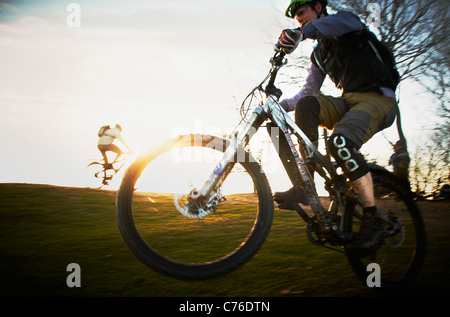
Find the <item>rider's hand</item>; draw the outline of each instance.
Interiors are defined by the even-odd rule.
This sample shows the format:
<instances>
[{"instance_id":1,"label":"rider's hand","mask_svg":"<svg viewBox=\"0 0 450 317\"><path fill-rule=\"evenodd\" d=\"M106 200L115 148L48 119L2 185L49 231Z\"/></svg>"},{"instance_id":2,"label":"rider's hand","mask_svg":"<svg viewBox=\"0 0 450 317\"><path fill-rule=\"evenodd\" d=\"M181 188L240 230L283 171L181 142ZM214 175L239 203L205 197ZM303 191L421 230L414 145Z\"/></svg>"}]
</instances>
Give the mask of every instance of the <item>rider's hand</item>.
<instances>
[{"instance_id":1,"label":"rider's hand","mask_svg":"<svg viewBox=\"0 0 450 317\"><path fill-rule=\"evenodd\" d=\"M297 47L298 45L303 39L304 38L303 33L300 29L287 29L283 30L279 38L277 43L275 45L275 50L278 51L282 49L288 54L292 53Z\"/></svg>"}]
</instances>

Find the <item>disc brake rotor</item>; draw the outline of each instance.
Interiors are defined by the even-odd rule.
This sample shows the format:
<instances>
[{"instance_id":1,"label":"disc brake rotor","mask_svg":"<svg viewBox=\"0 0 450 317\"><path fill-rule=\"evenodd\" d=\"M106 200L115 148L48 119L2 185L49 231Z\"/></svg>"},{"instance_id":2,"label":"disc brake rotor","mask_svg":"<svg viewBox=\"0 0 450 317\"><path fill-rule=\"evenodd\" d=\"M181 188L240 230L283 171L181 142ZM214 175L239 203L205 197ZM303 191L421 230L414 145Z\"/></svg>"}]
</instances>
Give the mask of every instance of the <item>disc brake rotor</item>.
<instances>
[{"instance_id":1,"label":"disc brake rotor","mask_svg":"<svg viewBox=\"0 0 450 317\"><path fill-rule=\"evenodd\" d=\"M177 210L185 217L198 219L203 218L216 211L218 206L220 202L226 199L219 193L213 193L207 200L203 197L197 198L192 198L191 194L187 195L179 193L174 195L174 204Z\"/></svg>"}]
</instances>

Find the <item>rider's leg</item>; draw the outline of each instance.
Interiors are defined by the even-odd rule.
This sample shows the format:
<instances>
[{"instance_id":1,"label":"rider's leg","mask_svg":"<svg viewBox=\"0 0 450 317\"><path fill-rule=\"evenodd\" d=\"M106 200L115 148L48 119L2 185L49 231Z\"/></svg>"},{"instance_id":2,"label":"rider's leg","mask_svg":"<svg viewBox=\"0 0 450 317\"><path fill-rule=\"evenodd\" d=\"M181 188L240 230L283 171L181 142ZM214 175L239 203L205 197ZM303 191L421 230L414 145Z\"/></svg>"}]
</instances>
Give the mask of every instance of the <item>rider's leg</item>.
<instances>
[{"instance_id":1,"label":"rider's leg","mask_svg":"<svg viewBox=\"0 0 450 317\"><path fill-rule=\"evenodd\" d=\"M297 104L295 112L295 122L306 135L310 141L314 143L315 145L318 144L318 138L319 116L321 108L320 104L318 100L315 96L307 96L309 97L302 98Z\"/></svg>"},{"instance_id":2,"label":"rider's leg","mask_svg":"<svg viewBox=\"0 0 450 317\"><path fill-rule=\"evenodd\" d=\"M370 172L363 176L353 181L352 183L357 190L360 196L361 202L363 208L367 208L374 207L375 205L373 182L372 177Z\"/></svg>"},{"instance_id":3,"label":"rider's leg","mask_svg":"<svg viewBox=\"0 0 450 317\"><path fill-rule=\"evenodd\" d=\"M297 103L295 113L295 122L306 135L311 142L317 147L318 145L318 129L319 125L326 127L330 129L341 119L344 113L348 110L343 100L339 98L328 97L320 95L318 96L310 96L303 98ZM278 192L274 194L274 200L284 209L292 209L285 207L295 203L308 204L308 199L302 191L296 187L294 182L294 187L285 192ZM310 175L314 180L314 171L309 168Z\"/></svg>"},{"instance_id":4,"label":"rider's leg","mask_svg":"<svg viewBox=\"0 0 450 317\"><path fill-rule=\"evenodd\" d=\"M108 150L108 145L104 145L101 144L97 145L97 147L101 153L104 161L105 166L107 163L108 165L108 158L106 153L109 149Z\"/></svg>"},{"instance_id":5,"label":"rider's leg","mask_svg":"<svg viewBox=\"0 0 450 317\"><path fill-rule=\"evenodd\" d=\"M119 161L118 160L121 156L123 153L122 151L118 152L117 153L117 154L113 162Z\"/></svg>"},{"instance_id":6,"label":"rider's leg","mask_svg":"<svg viewBox=\"0 0 450 317\"><path fill-rule=\"evenodd\" d=\"M116 156L113 162L113 163L117 161L121 156L123 153L123 151L117 146L112 144L112 146L111 144L109 150L116 153Z\"/></svg>"},{"instance_id":7,"label":"rider's leg","mask_svg":"<svg viewBox=\"0 0 450 317\"><path fill-rule=\"evenodd\" d=\"M105 151L101 151L102 157L103 155L104 163L104 164L108 164L108 158Z\"/></svg>"},{"instance_id":8,"label":"rider's leg","mask_svg":"<svg viewBox=\"0 0 450 317\"><path fill-rule=\"evenodd\" d=\"M359 195L363 210L363 219L359 231L356 235L354 240L347 246L350 251L361 253L374 247L383 239L385 232L385 226L384 226L381 213L377 209L375 202L373 184L371 174L368 166L362 155L358 150L358 148L350 139L343 135L333 133L330 138L328 146L331 154L335 159L338 165L342 168L344 172L349 178Z\"/></svg>"},{"instance_id":9,"label":"rider's leg","mask_svg":"<svg viewBox=\"0 0 450 317\"><path fill-rule=\"evenodd\" d=\"M383 239L385 232L385 227L382 219L382 215L377 209L375 202L374 192L372 178L368 166L363 157L359 152L359 148L373 136L377 132L391 125L395 119L394 99L382 96L378 94L364 93L353 93L344 97L351 108L339 122L335 126L333 134L330 137L328 146L333 157L349 178L359 195L363 209L363 219L359 231L356 235L355 240L348 245L348 250L362 254L376 246Z\"/></svg>"},{"instance_id":10,"label":"rider's leg","mask_svg":"<svg viewBox=\"0 0 450 317\"><path fill-rule=\"evenodd\" d=\"M374 93L350 93L344 95L343 99L348 105L349 109L340 121L335 124L332 136L330 136L328 145L331 153L349 177L355 187L358 191L362 200L363 207L375 207L372 179L367 164L362 156L359 152L360 147L365 143L376 133L392 125L395 118L395 99Z\"/></svg>"}]
</instances>

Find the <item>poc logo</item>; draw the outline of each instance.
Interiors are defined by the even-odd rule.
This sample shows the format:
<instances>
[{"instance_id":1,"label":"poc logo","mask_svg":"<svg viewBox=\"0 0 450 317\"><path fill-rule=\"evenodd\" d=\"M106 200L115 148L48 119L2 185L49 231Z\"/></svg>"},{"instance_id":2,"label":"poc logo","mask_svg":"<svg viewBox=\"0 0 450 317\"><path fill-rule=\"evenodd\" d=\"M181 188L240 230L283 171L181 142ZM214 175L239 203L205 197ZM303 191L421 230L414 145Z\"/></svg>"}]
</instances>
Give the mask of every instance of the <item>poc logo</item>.
<instances>
[{"instance_id":1,"label":"poc logo","mask_svg":"<svg viewBox=\"0 0 450 317\"><path fill-rule=\"evenodd\" d=\"M349 172L352 172L356 170L359 166L355 160L351 158L351 154L348 148L345 147L346 145L345 139L341 136L335 136L333 140L333 144L337 149L337 154L342 161L343 159L346 168L347 168Z\"/></svg>"}]
</instances>

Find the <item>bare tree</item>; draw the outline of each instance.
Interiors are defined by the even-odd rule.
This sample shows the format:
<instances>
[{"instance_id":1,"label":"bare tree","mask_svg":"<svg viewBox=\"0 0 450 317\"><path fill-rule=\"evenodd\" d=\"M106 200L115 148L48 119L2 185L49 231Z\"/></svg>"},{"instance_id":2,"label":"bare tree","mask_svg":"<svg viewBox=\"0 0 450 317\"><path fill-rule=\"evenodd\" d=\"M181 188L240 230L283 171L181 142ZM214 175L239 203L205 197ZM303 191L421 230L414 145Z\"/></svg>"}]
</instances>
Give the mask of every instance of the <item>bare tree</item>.
<instances>
[{"instance_id":1,"label":"bare tree","mask_svg":"<svg viewBox=\"0 0 450 317\"><path fill-rule=\"evenodd\" d=\"M445 135L437 131L430 138L430 142L424 142L416 148L413 158L412 165L410 169L410 177L411 187L417 197L425 197L438 192L444 184L450 184L450 166L448 149L450 145L450 138L448 134Z\"/></svg>"},{"instance_id":2,"label":"bare tree","mask_svg":"<svg viewBox=\"0 0 450 317\"><path fill-rule=\"evenodd\" d=\"M437 171L435 179L437 181L436 190L439 190L443 184L450 184L450 155L449 151L450 147L450 109L448 106L448 102L443 101L438 109L438 122L436 123L430 138L431 147L429 153L430 156L434 156Z\"/></svg>"}]
</instances>

